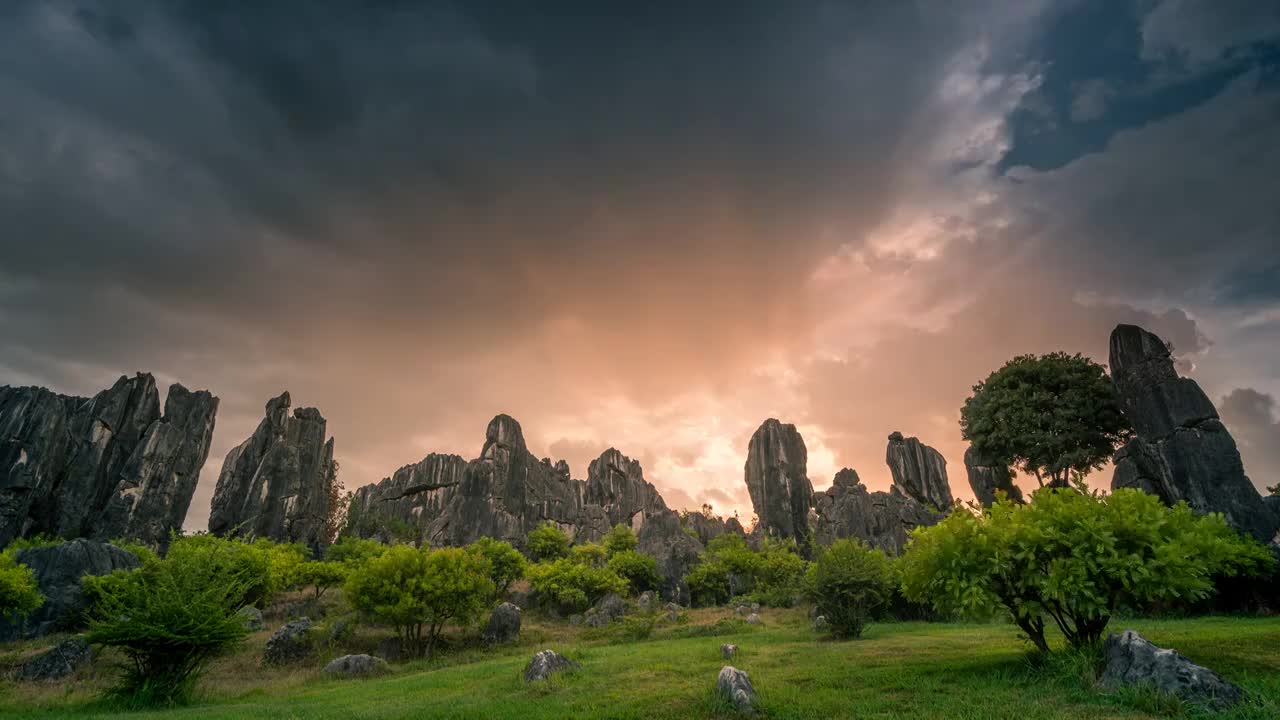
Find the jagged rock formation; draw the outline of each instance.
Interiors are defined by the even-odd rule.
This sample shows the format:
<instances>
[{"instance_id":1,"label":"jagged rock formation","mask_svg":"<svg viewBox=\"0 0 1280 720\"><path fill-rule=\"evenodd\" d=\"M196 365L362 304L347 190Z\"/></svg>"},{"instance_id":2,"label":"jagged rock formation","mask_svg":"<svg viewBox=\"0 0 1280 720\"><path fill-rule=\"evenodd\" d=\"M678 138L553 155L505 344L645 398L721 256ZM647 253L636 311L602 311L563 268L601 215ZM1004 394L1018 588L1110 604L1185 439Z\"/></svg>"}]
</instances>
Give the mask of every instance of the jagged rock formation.
<instances>
[{"instance_id":1,"label":"jagged rock formation","mask_svg":"<svg viewBox=\"0 0 1280 720\"><path fill-rule=\"evenodd\" d=\"M326 545L330 489L337 476L333 458L334 442L331 437L326 441L326 421L316 408L300 408L289 414L291 399L287 391L267 403L265 417L251 436L227 454L215 490L208 527L211 534L269 538L283 542L299 542L315 549Z\"/></svg>"},{"instance_id":2,"label":"jagged rock formation","mask_svg":"<svg viewBox=\"0 0 1280 720\"><path fill-rule=\"evenodd\" d=\"M922 503L943 511L949 510L953 502L946 471L946 462L942 455L932 447L922 444L917 437L906 438L898 431L889 435L886 453L886 461L892 473L894 487Z\"/></svg>"},{"instance_id":3,"label":"jagged rock formation","mask_svg":"<svg viewBox=\"0 0 1280 720\"><path fill-rule=\"evenodd\" d=\"M16 537L45 534L63 537L128 538L155 545L166 543L171 530L181 527L209 448L219 400L206 391L191 392L178 383L170 386L162 415L154 377L140 372L131 378L122 376L112 387L91 398L65 396L37 387L0 387L0 548Z\"/></svg>"},{"instance_id":4,"label":"jagged rock formation","mask_svg":"<svg viewBox=\"0 0 1280 720\"><path fill-rule=\"evenodd\" d=\"M442 514L456 489L461 486L468 463L461 456L432 453L418 463L401 467L391 476L374 485L365 486L354 491L347 518L348 527L360 537L376 537L386 543L393 539L389 534L393 528L401 528L417 537L422 537L428 525Z\"/></svg>"},{"instance_id":5,"label":"jagged rock formation","mask_svg":"<svg viewBox=\"0 0 1280 720\"><path fill-rule=\"evenodd\" d=\"M681 521L683 526L694 533L701 544L706 545L714 539L729 533L733 533L745 537L746 533L739 520L735 517L724 518L699 512L681 513Z\"/></svg>"},{"instance_id":6,"label":"jagged rock formation","mask_svg":"<svg viewBox=\"0 0 1280 720\"><path fill-rule=\"evenodd\" d=\"M86 602L82 588L82 577L90 575L96 576L108 574L116 570L136 568L141 564L139 558L133 553L113 545L81 538L55 545L29 548L19 551L15 558L17 562L30 568L45 602L25 620L0 618L0 641L48 634L55 631L74 629L81 625Z\"/></svg>"},{"instance_id":7,"label":"jagged rock formation","mask_svg":"<svg viewBox=\"0 0 1280 720\"><path fill-rule=\"evenodd\" d=\"M815 539L819 544L828 545L837 540L847 538L857 538L892 555L900 554L905 547L910 533L915 527L933 525L946 517L904 493L895 484L890 492L869 492L854 470L846 468L836 474L831 488L815 495Z\"/></svg>"},{"instance_id":8,"label":"jagged rock formation","mask_svg":"<svg viewBox=\"0 0 1280 720\"><path fill-rule=\"evenodd\" d=\"M1216 408L1195 381L1177 375L1168 346L1157 336L1135 325L1117 325L1110 338L1110 370L1123 410L1138 434L1115 454L1112 488L1131 487L1157 495L1168 505L1184 500L1197 512L1221 512L1231 526L1266 543L1275 537L1280 518L1268 507L1246 475L1235 441L1220 420Z\"/></svg>"},{"instance_id":9,"label":"jagged rock formation","mask_svg":"<svg viewBox=\"0 0 1280 720\"><path fill-rule=\"evenodd\" d=\"M1103 648L1105 667L1099 685L1105 688L1136 687L1149 686L1192 703L1202 703L1219 708L1228 706L1244 699L1244 691L1207 668L1194 663L1176 651L1156 646L1132 630L1108 636Z\"/></svg>"},{"instance_id":10,"label":"jagged rock formation","mask_svg":"<svg viewBox=\"0 0 1280 720\"><path fill-rule=\"evenodd\" d=\"M995 501L997 491L1003 491L1009 499L1022 503L1024 499L1020 490L1013 482L1013 474L1009 466L993 461L978 453L972 446L965 451L964 460L968 480L976 498L983 507L990 507Z\"/></svg>"},{"instance_id":11,"label":"jagged rock formation","mask_svg":"<svg viewBox=\"0 0 1280 720\"><path fill-rule=\"evenodd\" d=\"M589 465L585 503L602 506L611 526L621 523L630 525L637 531L636 521L670 511L655 487L644 479L640 464L613 448L609 448Z\"/></svg>"},{"instance_id":12,"label":"jagged rock formation","mask_svg":"<svg viewBox=\"0 0 1280 720\"><path fill-rule=\"evenodd\" d=\"M757 429L750 439L744 472L745 480L758 521L756 529L773 536L796 539L802 546L809 536L808 514L813 502L813 487L807 475L807 451L803 440L794 425L781 423L771 417Z\"/></svg>"}]
</instances>

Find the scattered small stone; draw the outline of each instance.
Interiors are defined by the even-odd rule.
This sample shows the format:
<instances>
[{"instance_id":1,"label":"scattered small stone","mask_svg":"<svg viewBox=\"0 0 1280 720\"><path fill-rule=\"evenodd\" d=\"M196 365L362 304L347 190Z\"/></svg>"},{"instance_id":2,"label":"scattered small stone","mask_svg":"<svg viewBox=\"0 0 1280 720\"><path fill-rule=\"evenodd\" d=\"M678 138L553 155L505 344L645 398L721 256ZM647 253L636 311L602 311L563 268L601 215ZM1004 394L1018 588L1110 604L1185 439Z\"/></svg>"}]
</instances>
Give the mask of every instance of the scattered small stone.
<instances>
[{"instance_id":1,"label":"scattered small stone","mask_svg":"<svg viewBox=\"0 0 1280 720\"><path fill-rule=\"evenodd\" d=\"M532 682L546 680L556 673L579 667L577 663L554 651L545 649L535 654L524 670L523 677L526 682Z\"/></svg>"},{"instance_id":2,"label":"scattered small stone","mask_svg":"<svg viewBox=\"0 0 1280 720\"><path fill-rule=\"evenodd\" d=\"M829 624L825 616L826 615L819 615L814 618L813 625L814 631L820 633L825 632L829 630Z\"/></svg>"},{"instance_id":3,"label":"scattered small stone","mask_svg":"<svg viewBox=\"0 0 1280 720\"><path fill-rule=\"evenodd\" d=\"M24 664L21 669L20 676L22 680L36 682L62 679L72 674L79 668L89 663L92 658L91 648L85 640L79 637L74 637L63 641L52 648Z\"/></svg>"},{"instance_id":4,"label":"scattered small stone","mask_svg":"<svg viewBox=\"0 0 1280 720\"><path fill-rule=\"evenodd\" d=\"M745 617L750 611L748 607L744 605L740 605L736 607L735 612L738 617Z\"/></svg>"},{"instance_id":5,"label":"scattered small stone","mask_svg":"<svg viewBox=\"0 0 1280 720\"><path fill-rule=\"evenodd\" d=\"M1244 695L1243 690L1205 667L1195 664L1175 650L1161 648L1151 643L1131 629L1122 633L1110 635L1104 645L1105 668L1100 683L1103 687L1112 688L1123 686L1149 685L1187 701L1204 703L1217 707L1225 707L1241 700Z\"/></svg>"},{"instance_id":6,"label":"scattered small stone","mask_svg":"<svg viewBox=\"0 0 1280 720\"><path fill-rule=\"evenodd\" d=\"M357 654L338 657L328 663L322 671L325 675L331 676L354 677L367 676L389 672L390 669L386 661L380 658L364 654Z\"/></svg>"},{"instance_id":7,"label":"scattered small stone","mask_svg":"<svg viewBox=\"0 0 1280 720\"><path fill-rule=\"evenodd\" d=\"M750 715L755 713L755 705L756 693L750 681L748 674L731 666L724 666L719 674L716 685L716 693L730 703L741 713Z\"/></svg>"},{"instance_id":8,"label":"scattered small stone","mask_svg":"<svg viewBox=\"0 0 1280 720\"><path fill-rule=\"evenodd\" d=\"M748 624L762 624L762 619L758 613L753 612L745 618L745 622Z\"/></svg>"},{"instance_id":9,"label":"scattered small stone","mask_svg":"<svg viewBox=\"0 0 1280 720\"><path fill-rule=\"evenodd\" d=\"M657 595L652 591L644 591L637 599L637 606L643 611L647 612L656 608L658 601Z\"/></svg>"},{"instance_id":10,"label":"scattered small stone","mask_svg":"<svg viewBox=\"0 0 1280 720\"><path fill-rule=\"evenodd\" d=\"M730 659L736 655L738 648L735 644L724 644L720 647L723 659Z\"/></svg>"},{"instance_id":11,"label":"scattered small stone","mask_svg":"<svg viewBox=\"0 0 1280 720\"><path fill-rule=\"evenodd\" d=\"M521 626L521 609L512 603L504 602L493 610L483 635L485 642L491 645L514 642L518 640Z\"/></svg>"},{"instance_id":12,"label":"scattered small stone","mask_svg":"<svg viewBox=\"0 0 1280 720\"><path fill-rule=\"evenodd\" d=\"M274 632L267 642L262 662L267 665L282 665L298 661L310 655L313 649L310 637L312 622L309 618L303 617L288 623Z\"/></svg>"},{"instance_id":13,"label":"scattered small stone","mask_svg":"<svg viewBox=\"0 0 1280 720\"><path fill-rule=\"evenodd\" d=\"M253 606L246 606L237 611L237 616L243 617L243 627L252 632L260 631L264 625L264 621L262 613L259 609Z\"/></svg>"}]
</instances>

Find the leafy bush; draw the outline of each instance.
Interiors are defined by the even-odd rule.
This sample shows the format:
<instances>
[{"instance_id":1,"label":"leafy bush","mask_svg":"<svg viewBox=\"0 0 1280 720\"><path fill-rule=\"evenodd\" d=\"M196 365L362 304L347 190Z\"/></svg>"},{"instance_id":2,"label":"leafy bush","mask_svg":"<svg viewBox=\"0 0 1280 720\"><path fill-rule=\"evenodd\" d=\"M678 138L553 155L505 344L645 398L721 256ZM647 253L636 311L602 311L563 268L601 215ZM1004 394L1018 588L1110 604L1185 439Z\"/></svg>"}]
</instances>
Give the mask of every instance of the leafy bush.
<instances>
[{"instance_id":1,"label":"leafy bush","mask_svg":"<svg viewBox=\"0 0 1280 720\"><path fill-rule=\"evenodd\" d=\"M796 545L793 542L767 546L760 556L753 580L755 588L752 597L764 605L776 607L789 607L803 586L803 581L809 565L797 552Z\"/></svg>"},{"instance_id":2,"label":"leafy bush","mask_svg":"<svg viewBox=\"0 0 1280 720\"><path fill-rule=\"evenodd\" d=\"M468 624L486 607L494 591L487 563L476 554L460 548L420 549L402 545L391 547L384 553L351 572L345 587L346 597L353 607L393 626L406 649L419 656L431 655L446 623Z\"/></svg>"},{"instance_id":3,"label":"leafy bush","mask_svg":"<svg viewBox=\"0 0 1280 720\"><path fill-rule=\"evenodd\" d=\"M888 599L895 583L892 564L882 551L870 549L860 541L847 539L838 541L821 552L808 571L806 581L807 594L814 603L818 613L825 616L833 636L859 638L872 613Z\"/></svg>"},{"instance_id":4,"label":"leafy bush","mask_svg":"<svg viewBox=\"0 0 1280 720\"><path fill-rule=\"evenodd\" d=\"M526 550L533 561L542 561L565 557L569 554L569 538L557 527L548 521L530 531L527 538Z\"/></svg>"},{"instance_id":5,"label":"leafy bush","mask_svg":"<svg viewBox=\"0 0 1280 720\"><path fill-rule=\"evenodd\" d=\"M576 563L598 568L606 565L609 556L603 545L596 543L587 543L585 544L572 546L569 551L569 559Z\"/></svg>"},{"instance_id":6,"label":"leafy bush","mask_svg":"<svg viewBox=\"0 0 1280 720\"><path fill-rule=\"evenodd\" d=\"M314 599L319 600L327 589L341 585L345 580L349 571L348 566L336 561L306 561L295 567L291 584L300 587L311 586L314 590Z\"/></svg>"},{"instance_id":7,"label":"leafy bush","mask_svg":"<svg viewBox=\"0 0 1280 720\"><path fill-rule=\"evenodd\" d=\"M729 570L725 563L717 559L705 556L704 558L689 571L684 580L690 591L692 601L695 606L714 606L727 602L731 596L730 577Z\"/></svg>"},{"instance_id":8,"label":"leafy bush","mask_svg":"<svg viewBox=\"0 0 1280 720\"><path fill-rule=\"evenodd\" d=\"M327 548L325 555L326 560L343 563L349 566L358 566L382 554L387 550L388 546L375 540L360 538L349 535L343 535L338 541Z\"/></svg>"},{"instance_id":9,"label":"leafy bush","mask_svg":"<svg viewBox=\"0 0 1280 720\"><path fill-rule=\"evenodd\" d=\"M509 543L487 537L483 537L470 545L469 549L487 562L489 576L495 587L495 597L504 597L513 582L523 577L527 564L525 557Z\"/></svg>"},{"instance_id":10,"label":"leafy bush","mask_svg":"<svg viewBox=\"0 0 1280 720\"><path fill-rule=\"evenodd\" d=\"M619 523L610 530L604 537L601 542L607 554L611 558L618 553L637 549L638 541L633 531L629 526Z\"/></svg>"},{"instance_id":11,"label":"leafy bush","mask_svg":"<svg viewBox=\"0 0 1280 720\"><path fill-rule=\"evenodd\" d=\"M638 593L650 590L655 590L659 587L661 580L658 572L656 559L651 556L640 553L635 550L623 550L613 555L609 560L607 565L608 569L627 581L631 593Z\"/></svg>"},{"instance_id":12,"label":"leafy bush","mask_svg":"<svg viewBox=\"0 0 1280 720\"><path fill-rule=\"evenodd\" d=\"M626 581L611 570L576 563L566 557L547 562L537 563L528 567L527 578L531 586L541 596L559 605L564 612L573 612L585 610L608 593L626 594L628 587Z\"/></svg>"},{"instance_id":13,"label":"leafy bush","mask_svg":"<svg viewBox=\"0 0 1280 720\"><path fill-rule=\"evenodd\" d=\"M1197 601L1214 592L1213 576L1256 575L1275 563L1264 547L1235 533L1218 514L1198 518L1184 503L1168 509L1155 496L1124 488L1106 495L1047 488L1037 491L1027 506L1002 500L981 516L958 509L937 526L916 530L901 563L904 591L912 600L927 600L940 610L982 615L1002 606L1040 651L1048 651L1044 630L1047 617L1074 647L1096 644L1118 606Z\"/></svg>"},{"instance_id":14,"label":"leafy bush","mask_svg":"<svg viewBox=\"0 0 1280 720\"><path fill-rule=\"evenodd\" d=\"M265 548L233 538L221 538L205 534L175 538L165 555L165 561L211 568L211 572L220 572L237 579L244 594L242 604L263 606L277 593L284 589L284 583L271 573L271 558Z\"/></svg>"},{"instance_id":15,"label":"leafy bush","mask_svg":"<svg viewBox=\"0 0 1280 720\"><path fill-rule=\"evenodd\" d=\"M261 569L245 561L244 544L224 541L220 543L198 543L162 560L150 559L138 569L84 577L83 584L89 603L90 626L87 641L119 649L130 659L122 683L113 692L132 705L170 704L188 699L196 678L211 658L235 645L248 633L238 612L262 581Z\"/></svg>"},{"instance_id":16,"label":"leafy bush","mask_svg":"<svg viewBox=\"0 0 1280 720\"><path fill-rule=\"evenodd\" d=\"M45 599L39 591L34 575L30 568L15 561L16 552L10 548L0 554L0 619L6 619L13 616L24 617L40 607Z\"/></svg>"},{"instance_id":17,"label":"leafy bush","mask_svg":"<svg viewBox=\"0 0 1280 720\"><path fill-rule=\"evenodd\" d=\"M265 538L254 541L253 547L266 556L268 562L269 588L272 594L296 588L298 584L297 572L299 567L308 560L311 552L301 543L277 543Z\"/></svg>"}]
</instances>

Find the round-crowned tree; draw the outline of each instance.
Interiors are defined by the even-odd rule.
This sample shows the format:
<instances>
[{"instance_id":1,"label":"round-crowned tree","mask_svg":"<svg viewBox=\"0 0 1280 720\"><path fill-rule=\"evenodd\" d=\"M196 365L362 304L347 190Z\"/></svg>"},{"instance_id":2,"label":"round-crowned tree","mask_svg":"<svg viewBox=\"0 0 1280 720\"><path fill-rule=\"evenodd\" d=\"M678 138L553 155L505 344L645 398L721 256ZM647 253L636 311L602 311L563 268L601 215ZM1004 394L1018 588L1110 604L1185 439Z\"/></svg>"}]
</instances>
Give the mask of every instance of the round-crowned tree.
<instances>
[{"instance_id":1,"label":"round-crowned tree","mask_svg":"<svg viewBox=\"0 0 1280 720\"><path fill-rule=\"evenodd\" d=\"M1103 466L1133 430L1121 411L1113 385L1102 366L1081 355L1056 352L1041 356L1027 355L1015 357L973 388L974 394L963 403L960 422L963 437L970 442L976 452L1035 476L1041 486L1068 487L1071 481Z\"/></svg>"}]
</instances>

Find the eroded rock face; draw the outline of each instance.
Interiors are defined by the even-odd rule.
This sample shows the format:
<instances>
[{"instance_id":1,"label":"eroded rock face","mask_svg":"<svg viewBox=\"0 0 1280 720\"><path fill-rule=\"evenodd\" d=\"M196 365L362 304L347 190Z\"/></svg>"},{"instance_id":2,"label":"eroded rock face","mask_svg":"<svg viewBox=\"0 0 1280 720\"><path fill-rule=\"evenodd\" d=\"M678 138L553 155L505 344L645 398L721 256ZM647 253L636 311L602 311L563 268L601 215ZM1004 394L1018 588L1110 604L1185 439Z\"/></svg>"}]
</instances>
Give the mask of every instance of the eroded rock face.
<instances>
[{"instance_id":1,"label":"eroded rock face","mask_svg":"<svg viewBox=\"0 0 1280 720\"><path fill-rule=\"evenodd\" d=\"M910 533L916 527L936 524L944 518L945 514L937 512L899 491L895 485L890 492L869 492L854 470L846 468L836 474L831 488L815 495L815 538L820 545L828 545L843 538L856 538L891 555L900 554L905 547Z\"/></svg>"},{"instance_id":2,"label":"eroded rock face","mask_svg":"<svg viewBox=\"0 0 1280 720\"><path fill-rule=\"evenodd\" d=\"M118 569L133 569L141 564L139 558L131 552L109 544L81 538L55 545L25 549L16 554L16 561L30 568L45 602L24 621L6 623L0 620L0 640L39 636L62 630L75 629L81 626L86 602L82 588L82 578L87 575L95 576L108 574Z\"/></svg>"},{"instance_id":3,"label":"eroded rock face","mask_svg":"<svg viewBox=\"0 0 1280 720\"><path fill-rule=\"evenodd\" d=\"M267 641L263 657L263 665L285 665L307 658L315 649L311 636L312 622L310 618L303 617L292 621L276 630Z\"/></svg>"},{"instance_id":4,"label":"eroded rock face","mask_svg":"<svg viewBox=\"0 0 1280 720\"><path fill-rule=\"evenodd\" d=\"M731 666L724 666L718 675L715 693L728 702L740 713L747 715L755 715L756 692L747 673Z\"/></svg>"},{"instance_id":5,"label":"eroded rock face","mask_svg":"<svg viewBox=\"0 0 1280 720\"><path fill-rule=\"evenodd\" d=\"M171 530L181 528L212 438L218 400L206 391L191 392L179 384L171 385L162 415L154 377L141 372L133 377L121 377L112 387L91 398L64 396L36 387L0 387L0 548L16 537L45 534L63 537L128 538L155 545L166 543Z\"/></svg>"},{"instance_id":6,"label":"eroded rock face","mask_svg":"<svg viewBox=\"0 0 1280 720\"><path fill-rule=\"evenodd\" d=\"M43 682L62 679L72 674L81 667L88 665L92 659L92 649L82 637L71 637L23 664L19 674L22 680L30 682Z\"/></svg>"},{"instance_id":7,"label":"eroded rock face","mask_svg":"<svg viewBox=\"0 0 1280 720\"><path fill-rule=\"evenodd\" d=\"M1170 505L1183 500L1200 513L1221 512L1232 527L1263 542L1270 542L1280 526L1280 518L1269 509L1245 473L1235 441L1219 419L1216 408L1194 380L1178 377L1169 348L1159 337L1135 325L1118 325L1110 338L1110 370L1123 409L1138 434L1115 455L1112 488L1131 487L1155 494Z\"/></svg>"},{"instance_id":8,"label":"eroded rock face","mask_svg":"<svg viewBox=\"0 0 1280 720\"><path fill-rule=\"evenodd\" d=\"M942 455L933 448L924 444L916 437L907 438L897 431L889 435L886 453L886 461L891 471L895 487L908 496L924 504L942 511L949 510L953 502L946 470L946 462Z\"/></svg>"},{"instance_id":9,"label":"eroded rock face","mask_svg":"<svg viewBox=\"0 0 1280 720\"><path fill-rule=\"evenodd\" d=\"M515 642L519 639L522 613L520 608L512 603L504 602L494 609L491 614L483 635L485 642L491 645Z\"/></svg>"},{"instance_id":10,"label":"eroded rock face","mask_svg":"<svg viewBox=\"0 0 1280 720\"><path fill-rule=\"evenodd\" d=\"M291 397L286 392L267 403L265 417L251 436L227 454L215 488L208 528L211 534L269 538L281 542L300 542L314 549L328 545L326 523L329 511L329 491L336 478L336 467L333 460L334 440L326 437L326 421L315 408L299 408L290 414Z\"/></svg>"},{"instance_id":11,"label":"eroded rock face","mask_svg":"<svg viewBox=\"0 0 1280 720\"><path fill-rule=\"evenodd\" d=\"M1149 685L1187 701L1222 707L1233 704L1243 698L1244 693L1240 688L1226 681L1209 669L1194 663L1174 650L1157 647L1131 629L1122 633L1110 635L1104 645L1105 668L1099 684L1110 688Z\"/></svg>"},{"instance_id":12,"label":"eroded rock face","mask_svg":"<svg viewBox=\"0 0 1280 720\"><path fill-rule=\"evenodd\" d=\"M1013 474L1009 466L993 461L978 453L971 447L965 451L964 460L969 483L978 502L985 507L990 507L995 501L997 491L1003 491L1009 499L1019 502L1024 500L1021 491L1013 482Z\"/></svg>"},{"instance_id":13,"label":"eroded rock face","mask_svg":"<svg viewBox=\"0 0 1280 720\"><path fill-rule=\"evenodd\" d=\"M809 536L808 515L813 502L813 487L807 475L807 451L803 440L794 425L784 424L772 418L765 421L751 437L744 472L745 480L758 521L757 529L776 537L796 539L802 546Z\"/></svg>"},{"instance_id":14,"label":"eroded rock face","mask_svg":"<svg viewBox=\"0 0 1280 720\"><path fill-rule=\"evenodd\" d=\"M629 458L614 448L610 448L589 464L585 502L589 504L601 506L611 525L624 524L638 530L644 519L669 510L655 487L644 479L640 463Z\"/></svg>"},{"instance_id":15,"label":"eroded rock face","mask_svg":"<svg viewBox=\"0 0 1280 720\"><path fill-rule=\"evenodd\" d=\"M326 676L345 677L363 677L390 672L389 664L384 659L364 654L356 654L354 655L345 655L334 659L327 664L322 671Z\"/></svg>"},{"instance_id":16,"label":"eroded rock face","mask_svg":"<svg viewBox=\"0 0 1280 720\"><path fill-rule=\"evenodd\" d=\"M361 537L376 537L385 543L394 540L387 533L390 523L412 528L419 537L424 537L427 529L444 511L462 482L469 463L460 456L432 453L418 463L401 467L391 476L374 485L365 486L354 491L348 511L348 524Z\"/></svg>"},{"instance_id":17,"label":"eroded rock face","mask_svg":"<svg viewBox=\"0 0 1280 720\"><path fill-rule=\"evenodd\" d=\"M525 682L543 681L548 679L554 674L579 667L577 663L554 651L546 649L535 654L525 669L523 675Z\"/></svg>"}]
</instances>

